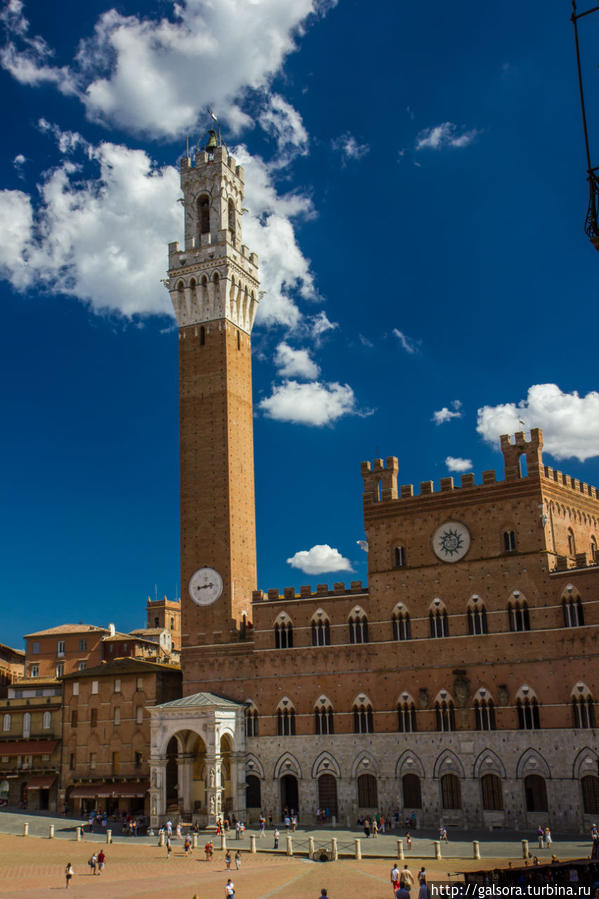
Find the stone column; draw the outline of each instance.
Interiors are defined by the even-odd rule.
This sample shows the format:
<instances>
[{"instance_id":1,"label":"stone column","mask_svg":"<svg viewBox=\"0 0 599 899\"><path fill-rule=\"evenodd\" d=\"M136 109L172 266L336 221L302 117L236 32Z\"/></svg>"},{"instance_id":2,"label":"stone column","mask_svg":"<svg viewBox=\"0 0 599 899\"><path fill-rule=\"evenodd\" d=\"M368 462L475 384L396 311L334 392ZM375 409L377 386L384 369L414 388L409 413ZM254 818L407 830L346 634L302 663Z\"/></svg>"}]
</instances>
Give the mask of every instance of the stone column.
<instances>
[{"instance_id":1,"label":"stone column","mask_svg":"<svg viewBox=\"0 0 599 899\"><path fill-rule=\"evenodd\" d=\"M150 826L154 828L158 827L161 819L166 813L166 774L167 758L150 758Z\"/></svg>"},{"instance_id":2,"label":"stone column","mask_svg":"<svg viewBox=\"0 0 599 899\"><path fill-rule=\"evenodd\" d=\"M233 809L237 818L243 820L246 818L246 787L245 752L232 752L230 756L231 766L231 781L233 793Z\"/></svg>"},{"instance_id":3,"label":"stone column","mask_svg":"<svg viewBox=\"0 0 599 899\"><path fill-rule=\"evenodd\" d=\"M192 794L193 772L193 767L194 753L178 753L177 759L178 771L178 804L180 813L186 816L191 816L193 808Z\"/></svg>"},{"instance_id":4,"label":"stone column","mask_svg":"<svg viewBox=\"0 0 599 899\"><path fill-rule=\"evenodd\" d=\"M206 800L207 822L209 827L216 826L217 819L222 816L221 758L220 754L208 755L207 753L205 761L206 781Z\"/></svg>"}]
</instances>

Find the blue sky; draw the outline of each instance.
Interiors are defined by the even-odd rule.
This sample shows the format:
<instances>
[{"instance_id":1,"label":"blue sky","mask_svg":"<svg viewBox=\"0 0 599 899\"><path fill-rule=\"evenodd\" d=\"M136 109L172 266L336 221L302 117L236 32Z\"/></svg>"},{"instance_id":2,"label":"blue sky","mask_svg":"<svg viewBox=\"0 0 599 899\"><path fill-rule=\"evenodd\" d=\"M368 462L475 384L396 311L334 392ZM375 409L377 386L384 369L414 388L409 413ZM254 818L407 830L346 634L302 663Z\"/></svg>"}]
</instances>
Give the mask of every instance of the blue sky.
<instances>
[{"instance_id":1,"label":"blue sky","mask_svg":"<svg viewBox=\"0 0 599 899\"><path fill-rule=\"evenodd\" d=\"M545 431L546 461L590 483L599 483L599 421L595 321L599 257L583 235L587 193L569 2L506 1L501 4L408 2L237 0L131 3L9 1L2 4L1 88L3 127L0 206L2 478L1 567L5 610L0 640L19 646L24 632L67 621L140 626L147 596L178 591L177 338L164 287L168 242L182 237L176 166L188 133L195 142L208 125L207 107L215 108L226 140L246 167L244 239L260 256L264 297L254 334L255 456L260 588L367 578L367 558L356 542L362 537L360 461L397 454L402 484L502 467L496 435L518 429L518 418ZM597 20L590 16L581 27L592 135L598 125Z\"/></svg>"}]
</instances>

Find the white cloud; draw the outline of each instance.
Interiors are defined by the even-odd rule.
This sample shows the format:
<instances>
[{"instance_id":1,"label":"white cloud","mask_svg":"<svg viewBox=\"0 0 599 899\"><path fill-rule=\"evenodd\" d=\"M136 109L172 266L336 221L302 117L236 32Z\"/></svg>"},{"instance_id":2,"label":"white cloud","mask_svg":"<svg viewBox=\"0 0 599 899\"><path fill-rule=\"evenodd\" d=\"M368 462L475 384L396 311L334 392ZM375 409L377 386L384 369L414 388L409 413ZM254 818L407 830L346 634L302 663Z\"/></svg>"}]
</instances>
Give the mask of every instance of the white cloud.
<instances>
[{"instance_id":1,"label":"white cloud","mask_svg":"<svg viewBox=\"0 0 599 899\"><path fill-rule=\"evenodd\" d=\"M480 132L475 129L468 130L460 129L453 123L449 122L445 122L441 124L424 130L417 135L415 148L416 150L429 149L439 150L447 147L458 148L462 148L470 145Z\"/></svg>"},{"instance_id":2,"label":"white cloud","mask_svg":"<svg viewBox=\"0 0 599 899\"><path fill-rule=\"evenodd\" d=\"M450 471L457 472L466 472L472 470L472 461L469 459L457 457L447 456L445 460L445 464Z\"/></svg>"},{"instance_id":3,"label":"white cloud","mask_svg":"<svg viewBox=\"0 0 599 899\"><path fill-rule=\"evenodd\" d=\"M308 379L313 379L317 378L320 372L319 366L312 360L308 351L304 349L294 349L283 341L278 345L275 355L275 364L277 367L280 375L286 378L297 377Z\"/></svg>"},{"instance_id":4,"label":"white cloud","mask_svg":"<svg viewBox=\"0 0 599 899\"><path fill-rule=\"evenodd\" d=\"M13 165L18 171L22 168L26 161L26 157L22 154L18 153L14 158L13 161Z\"/></svg>"},{"instance_id":5,"label":"white cloud","mask_svg":"<svg viewBox=\"0 0 599 899\"><path fill-rule=\"evenodd\" d=\"M276 138L279 153L281 158L278 164L285 164L289 161L289 157L296 154L305 155L307 150L308 135L303 124L301 116L284 98L277 94L269 96L268 107L258 116L261 127Z\"/></svg>"},{"instance_id":6,"label":"white cloud","mask_svg":"<svg viewBox=\"0 0 599 899\"><path fill-rule=\"evenodd\" d=\"M299 551L286 560L288 564L308 574L319 574L340 571L353 572L350 561L341 555L337 549L326 544L313 546L310 550Z\"/></svg>"},{"instance_id":7,"label":"white cloud","mask_svg":"<svg viewBox=\"0 0 599 899\"><path fill-rule=\"evenodd\" d=\"M420 342L410 338L397 328L394 328L392 332L394 336L398 339L403 349L410 354L414 354L419 350Z\"/></svg>"},{"instance_id":8,"label":"white cloud","mask_svg":"<svg viewBox=\"0 0 599 899\"><path fill-rule=\"evenodd\" d=\"M95 310L117 311L127 316L138 314L172 314L169 296L160 283L167 267L167 244L178 237L182 226L181 208L177 203L180 176L174 167L157 168L145 152L110 143L92 146L77 132L64 131L42 119L39 128L54 137L65 159L39 183L35 198L20 191L0 191L0 268L15 288L23 290L34 284L52 293L71 295L90 303ZM269 168L260 158L252 158L242 146L238 159L246 168L246 202L250 210L243 218L244 242L261 257L260 275L265 294L258 310L262 323L296 326L302 318L296 299L316 300L317 296L309 263L297 244L292 220L313 216L312 200L298 193L277 194Z\"/></svg>"},{"instance_id":9,"label":"white cloud","mask_svg":"<svg viewBox=\"0 0 599 899\"><path fill-rule=\"evenodd\" d=\"M53 81L62 92L77 93L91 120L108 123L137 134L171 138L195 129L202 113L210 104L235 133L253 122L239 106L246 89L264 90L280 69L286 56L296 49L295 37L300 35L310 15L324 13L336 0L296 0L292 3L282 3L278 0L184 0L167 4L171 18L154 19L122 14L112 8L97 19L92 37L82 42L71 66L59 68L51 63L52 52L41 37L30 37L21 0L11 0L3 18L11 37L0 54L0 62L19 82L31 85Z\"/></svg>"},{"instance_id":10,"label":"white cloud","mask_svg":"<svg viewBox=\"0 0 599 899\"><path fill-rule=\"evenodd\" d=\"M317 344L319 344L323 336L330 331L337 329L339 327L338 323L330 321L324 311L321 311L308 319L308 324L309 332Z\"/></svg>"},{"instance_id":11,"label":"white cloud","mask_svg":"<svg viewBox=\"0 0 599 899\"><path fill-rule=\"evenodd\" d=\"M574 457L582 461L599 455L599 392L593 391L582 397L575 391L566 394L555 384L540 384L529 387L527 398L516 402L483 407L478 410L477 432L488 442L497 447L499 436L525 430L522 421L527 422L527 427L538 427L542 429L545 449L557 459Z\"/></svg>"},{"instance_id":12,"label":"white cloud","mask_svg":"<svg viewBox=\"0 0 599 899\"><path fill-rule=\"evenodd\" d=\"M357 414L355 395L351 387L337 383L323 383L319 382L299 383L293 380L286 380L280 385L274 385L271 396L260 401L259 406L267 417L281 421L318 426L328 425L348 414Z\"/></svg>"},{"instance_id":13,"label":"white cloud","mask_svg":"<svg viewBox=\"0 0 599 899\"><path fill-rule=\"evenodd\" d=\"M360 342L364 347L368 348L372 348L374 345L373 341L368 338L360 333L358 336Z\"/></svg>"},{"instance_id":14,"label":"white cloud","mask_svg":"<svg viewBox=\"0 0 599 899\"><path fill-rule=\"evenodd\" d=\"M370 149L369 144L360 144L352 134L346 133L332 141L332 145L333 149L341 154L344 163L350 160L359 160L369 153Z\"/></svg>"},{"instance_id":15,"label":"white cloud","mask_svg":"<svg viewBox=\"0 0 599 899\"><path fill-rule=\"evenodd\" d=\"M461 410L462 402L457 400L451 402L452 409L445 407L437 411L434 411L432 420L438 425L445 423L455 418L461 418L463 414Z\"/></svg>"}]
</instances>

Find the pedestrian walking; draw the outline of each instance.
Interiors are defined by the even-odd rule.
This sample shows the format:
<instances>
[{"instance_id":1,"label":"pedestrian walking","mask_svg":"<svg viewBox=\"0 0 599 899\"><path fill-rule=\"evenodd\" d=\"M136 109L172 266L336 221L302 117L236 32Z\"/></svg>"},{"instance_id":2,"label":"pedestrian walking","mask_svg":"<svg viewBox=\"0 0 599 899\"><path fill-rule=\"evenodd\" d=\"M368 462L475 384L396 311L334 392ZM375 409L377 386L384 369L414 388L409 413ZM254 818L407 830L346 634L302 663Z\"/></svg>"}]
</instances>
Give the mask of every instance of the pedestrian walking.
<instances>
[{"instance_id":1,"label":"pedestrian walking","mask_svg":"<svg viewBox=\"0 0 599 899\"><path fill-rule=\"evenodd\" d=\"M390 874L390 882L392 887L393 893L393 897L395 897L400 884L400 872L397 863L395 862L392 867Z\"/></svg>"},{"instance_id":2,"label":"pedestrian walking","mask_svg":"<svg viewBox=\"0 0 599 899\"><path fill-rule=\"evenodd\" d=\"M279 839L280 835L279 831L276 827L273 834L274 840L274 847L273 847L276 851L279 847Z\"/></svg>"},{"instance_id":3,"label":"pedestrian walking","mask_svg":"<svg viewBox=\"0 0 599 899\"><path fill-rule=\"evenodd\" d=\"M372 834L373 838L377 838L378 836L378 832L379 826L376 819L372 822Z\"/></svg>"},{"instance_id":4,"label":"pedestrian walking","mask_svg":"<svg viewBox=\"0 0 599 899\"><path fill-rule=\"evenodd\" d=\"M188 858L191 850L191 841L188 835L185 839L184 846L185 856Z\"/></svg>"},{"instance_id":5,"label":"pedestrian walking","mask_svg":"<svg viewBox=\"0 0 599 899\"><path fill-rule=\"evenodd\" d=\"M171 819L167 820L166 829L167 827L167 833L169 837L172 837L172 833L173 829L172 821L170 820Z\"/></svg>"},{"instance_id":6,"label":"pedestrian walking","mask_svg":"<svg viewBox=\"0 0 599 899\"><path fill-rule=\"evenodd\" d=\"M407 833L406 835L406 839L407 847L410 851L412 847L412 839L410 833Z\"/></svg>"},{"instance_id":7,"label":"pedestrian walking","mask_svg":"<svg viewBox=\"0 0 599 899\"><path fill-rule=\"evenodd\" d=\"M368 838L370 837L370 819L366 818L363 826L365 837Z\"/></svg>"},{"instance_id":8,"label":"pedestrian walking","mask_svg":"<svg viewBox=\"0 0 599 899\"><path fill-rule=\"evenodd\" d=\"M97 856L98 870L98 874L101 875L104 869L106 856L101 849Z\"/></svg>"},{"instance_id":9,"label":"pedestrian walking","mask_svg":"<svg viewBox=\"0 0 599 899\"><path fill-rule=\"evenodd\" d=\"M239 850L237 850L234 857L235 861L236 870L239 870L241 865L241 854Z\"/></svg>"},{"instance_id":10,"label":"pedestrian walking","mask_svg":"<svg viewBox=\"0 0 599 899\"><path fill-rule=\"evenodd\" d=\"M234 884L231 879L228 879L225 888L225 895L226 899L230 899L230 897L234 897L235 893Z\"/></svg>"},{"instance_id":11,"label":"pedestrian walking","mask_svg":"<svg viewBox=\"0 0 599 899\"><path fill-rule=\"evenodd\" d=\"M236 836L236 840L240 839L241 828L241 824L238 820L235 825Z\"/></svg>"},{"instance_id":12,"label":"pedestrian walking","mask_svg":"<svg viewBox=\"0 0 599 899\"><path fill-rule=\"evenodd\" d=\"M74 870L72 865L69 861L65 868L65 872L66 888L68 889L71 881L74 874Z\"/></svg>"},{"instance_id":13,"label":"pedestrian walking","mask_svg":"<svg viewBox=\"0 0 599 899\"><path fill-rule=\"evenodd\" d=\"M226 870L230 870L231 866L232 858L229 850L228 849L225 855L225 860Z\"/></svg>"},{"instance_id":14,"label":"pedestrian walking","mask_svg":"<svg viewBox=\"0 0 599 899\"><path fill-rule=\"evenodd\" d=\"M403 869L400 873L400 884L404 886L409 890L415 883L415 879L413 875L406 864Z\"/></svg>"},{"instance_id":15,"label":"pedestrian walking","mask_svg":"<svg viewBox=\"0 0 599 899\"><path fill-rule=\"evenodd\" d=\"M97 871L97 857L95 851L90 858L88 864L90 868L90 874L96 875Z\"/></svg>"}]
</instances>

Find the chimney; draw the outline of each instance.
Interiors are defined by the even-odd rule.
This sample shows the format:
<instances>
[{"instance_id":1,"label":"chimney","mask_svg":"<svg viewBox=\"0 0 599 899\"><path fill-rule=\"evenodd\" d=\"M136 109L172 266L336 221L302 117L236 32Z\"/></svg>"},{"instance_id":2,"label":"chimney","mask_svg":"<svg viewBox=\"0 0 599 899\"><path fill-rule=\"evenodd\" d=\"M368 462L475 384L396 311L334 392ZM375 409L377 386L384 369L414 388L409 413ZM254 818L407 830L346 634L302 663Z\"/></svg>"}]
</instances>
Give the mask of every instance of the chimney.
<instances>
[{"instance_id":1,"label":"chimney","mask_svg":"<svg viewBox=\"0 0 599 899\"><path fill-rule=\"evenodd\" d=\"M114 637L116 632L116 629L114 624L113 623L109 623L108 625L109 637Z\"/></svg>"}]
</instances>

